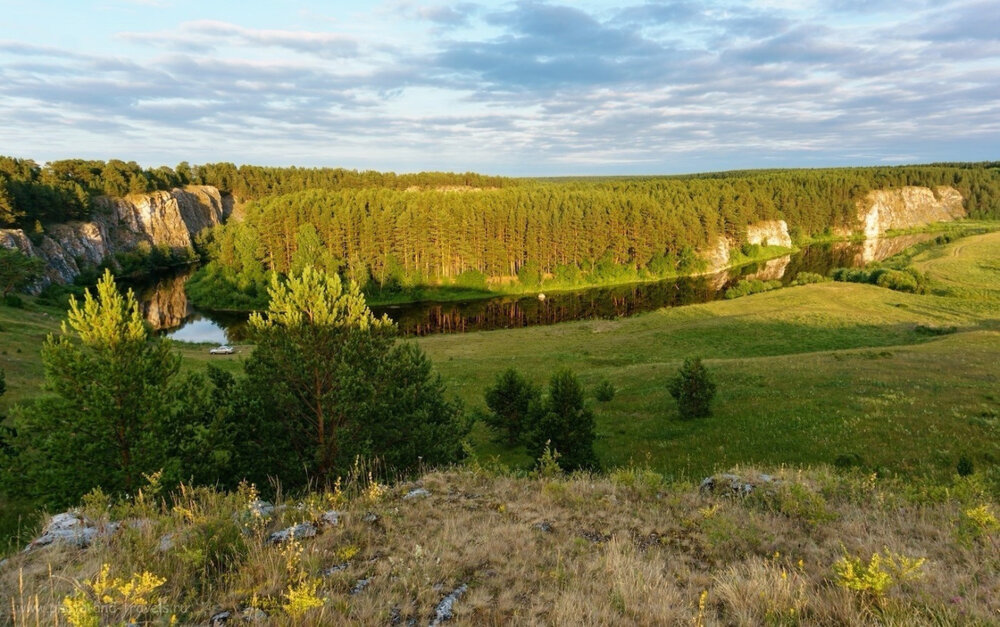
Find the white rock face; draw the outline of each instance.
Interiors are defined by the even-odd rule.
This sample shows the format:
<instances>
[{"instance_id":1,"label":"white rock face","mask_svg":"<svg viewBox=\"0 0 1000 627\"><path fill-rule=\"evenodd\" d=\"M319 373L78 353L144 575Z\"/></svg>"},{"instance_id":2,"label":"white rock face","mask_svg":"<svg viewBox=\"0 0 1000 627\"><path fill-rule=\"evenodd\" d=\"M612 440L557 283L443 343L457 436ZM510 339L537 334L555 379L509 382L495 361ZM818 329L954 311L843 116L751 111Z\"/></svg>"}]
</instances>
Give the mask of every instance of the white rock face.
<instances>
[{"instance_id":1,"label":"white rock face","mask_svg":"<svg viewBox=\"0 0 1000 627\"><path fill-rule=\"evenodd\" d=\"M164 246L180 251L192 246L194 236L204 229L224 222L224 202L218 190L210 186L189 186L185 188L129 196L122 198L100 198L95 201L96 208L92 221L49 225L36 246L21 229L0 230L0 246L19 249L27 255L43 258L46 263L46 278L30 290L36 294L50 282L69 284L82 270L81 266L96 266L118 253L131 251L143 243L151 247Z\"/></svg>"},{"instance_id":2,"label":"white rock face","mask_svg":"<svg viewBox=\"0 0 1000 627\"><path fill-rule=\"evenodd\" d=\"M700 254L701 257L708 262L708 270L710 273L719 271L727 267L730 260L729 249L730 251L730 241L725 237L718 237L712 247Z\"/></svg>"},{"instance_id":3,"label":"white rock face","mask_svg":"<svg viewBox=\"0 0 1000 627\"><path fill-rule=\"evenodd\" d=\"M791 248L792 244L788 231L787 224L783 219L773 221L765 221L752 224L747 226L747 241L752 244L778 245ZM700 257L708 262L707 273L715 273L727 268L730 262L730 248L738 245L724 236L719 236L709 249L700 252Z\"/></svg>"},{"instance_id":4,"label":"white rock face","mask_svg":"<svg viewBox=\"0 0 1000 627\"><path fill-rule=\"evenodd\" d=\"M750 244L776 246L791 247L792 243L788 230L787 223L783 220L774 220L770 221L764 221L749 225L747 231L747 240Z\"/></svg>"},{"instance_id":5,"label":"white rock face","mask_svg":"<svg viewBox=\"0 0 1000 627\"><path fill-rule=\"evenodd\" d=\"M858 204L858 219L866 238L876 238L891 229L901 229L922 226L936 222L955 220L966 216L966 211L963 205L963 198L957 190L951 187L941 186L934 189L923 187L908 186L900 188L885 190L876 190L868 193Z\"/></svg>"}]
</instances>

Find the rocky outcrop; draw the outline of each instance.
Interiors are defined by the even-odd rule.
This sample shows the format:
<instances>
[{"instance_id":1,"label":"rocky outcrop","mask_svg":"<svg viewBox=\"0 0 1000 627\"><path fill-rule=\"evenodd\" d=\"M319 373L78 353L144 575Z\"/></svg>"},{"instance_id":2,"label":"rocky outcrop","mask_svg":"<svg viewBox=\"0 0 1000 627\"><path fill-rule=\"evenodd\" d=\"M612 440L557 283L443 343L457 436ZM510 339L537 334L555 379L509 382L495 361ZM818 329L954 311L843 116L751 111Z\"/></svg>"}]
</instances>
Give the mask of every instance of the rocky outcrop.
<instances>
[{"instance_id":1,"label":"rocky outcrop","mask_svg":"<svg viewBox=\"0 0 1000 627\"><path fill-rule=\"evenodd\" d=\"M44 235L33 241L20 229L0 230L0 246L19 249L27 255L42 258L46 263L46 278L31 289L36 292L51 282L68 284L86 267L92 267L114 258L114 254L128 252L141 246L154 247L167 247L175 251L184 251L192 246L194 237L204 229L223 223L226 213L226 206L218 189L208 186L189 186L185 188L117 198L104 197L97 199L92 221L49 225Z\"/></svg>"},{"instance_id":2,"label":"rocky outcrop","mask_svg":"<svg viewBox=\"0 0 1000 627\"><path fill-rule=\"evenodd\" d=\"M25 548L25 552L29 552L39 548L51 545L64 545L79 548L86 548L97 538L109 536L119 529L121 525L117 522L113 522L101 524L93 522L82 515L75 512L65 512L53 516L44 527L40 536L34 540Z\"/></svg>"},{"instance_id":3,"label":"rocky outcrop","mask_svg":"<svg viewBox=\"0 0 1000 627\"><path fill-rule=\"evenodd\" d=\"M788 248L792 248L792 242L788 230L787 223L783 220L774 220L756 223L749 225L747 231L747 243L765 246L780 246Z\"/></svg>"},{"instance_id":4,"label":"rocky outcrop","mask_svg":"<svg viewBox=\"0 0 1000 627\"><path fill-rule=\"evenodd\" d=\"M186 188L117 198L104 197L98 200L98 221L104 221L111 236L115 252L130 250L145 242L152 246L166 246L175 250L182 250L192 245L194 235L206 228L220 224L223 220L223 204L221 196L216 188L207 186L190 186Z\"/></svg>"},{"instance_id":5,"label":"rocky outcrop","mask_svg":"<svg viewBox=\"0 0 1000 627\"><path fill-rule=\"evenodd\" d=\"M966 216L962 195L952 187L941 186L934 188L909 186L900 188L870 191L858 204L858 220L865 238L876 238L892 229L903 229L917 227L937 222L954 220Z\"/></svg>"},{"instance_id":6,"label":"rocky outcrop","mask_svg":"<svg viewBox=\"0 0 1000 627\"><path fill-rule=\"evenodd\" d=\"M762 221L747 226L747 242L752 244L791 247L792 243L785 220ZM709 249L700 251L700 257L707 262L707 273L715 273L728 267L730 263L730 249L740 244L724 236L719 236Z\"/></svg>"},{"instance_id":7,"label":"rocky outcrop","mask_svg":"<svg viewBox=\"0 0 1000 627\"><path fill-rule=\"evenodd\" d=\"M730 260L730 241L723 236L716 239L715 243L707 250L701 251L700 257L707 262L707 273L716 273L728 267Z\"/></svg>"}]
</instances>

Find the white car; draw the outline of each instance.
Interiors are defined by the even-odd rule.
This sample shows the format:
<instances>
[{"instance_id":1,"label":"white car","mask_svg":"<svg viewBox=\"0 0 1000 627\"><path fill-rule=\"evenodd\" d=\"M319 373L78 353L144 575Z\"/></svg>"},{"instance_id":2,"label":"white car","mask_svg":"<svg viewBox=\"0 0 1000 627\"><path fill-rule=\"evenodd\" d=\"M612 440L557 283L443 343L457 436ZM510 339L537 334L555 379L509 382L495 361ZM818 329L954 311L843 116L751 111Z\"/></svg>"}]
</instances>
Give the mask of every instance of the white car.
<instances>
[{"instance_id":1,"label":"white car","mask_svg":"<svg viewBox=\"0 0 1000 627\"><path fill-rule=\"evenodd\" d=\"M225 355L234 353L233 347L226 345L222 345L217 347L210 350L210 354L215 355Z\"/></svg>"}]
</instances>

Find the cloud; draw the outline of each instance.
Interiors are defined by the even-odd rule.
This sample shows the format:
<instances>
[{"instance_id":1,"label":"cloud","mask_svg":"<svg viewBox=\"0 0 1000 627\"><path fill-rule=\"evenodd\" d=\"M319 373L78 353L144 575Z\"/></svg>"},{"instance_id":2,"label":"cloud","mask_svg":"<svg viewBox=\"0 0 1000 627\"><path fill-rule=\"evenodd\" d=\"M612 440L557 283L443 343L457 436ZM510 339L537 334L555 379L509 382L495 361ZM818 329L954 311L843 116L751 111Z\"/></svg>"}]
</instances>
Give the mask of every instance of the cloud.
<instances>
[{"instance_id":1,"label":"cloud","mask_svg":"<svg viewBox=\"0 0 1000 627\"><path fill-rule=\"evenodd\" d=\"M162 31L153 33L131 32L120 33L119 38L136 43L151 44L186 50L210 51L224 45L247 47L275 47L295 52L333 59L356 56L359 51L359 42L352 37L339 33L304 31L256 29L247 28L227 22L210 20L196 20L182 23L176 31Z\"/></svg>"},{"instance_id":2,"label":"cloud","mask_svg":"<svg viewBox=\"0 0 1000 627\"><path fill-rule=\"evenodd\" d=\"M888 160L911 154L917 161L994 158L1000 135L1000 27L990 2L907 3L914 13L901 15L883 1L862 10L851 1L746 5L725 0L701 1L669 0L595 9L555 2L520 2L495 8L472 4L397 2L387 5L395 18L378 13L343 16L322 29L314 19L304 28L252 28L238 19L180 21L175 27L149 32L131 31L84 51L59 45L58 40L0 40L0 137L0 144L58 156L81 154L80 146L120 152L125 158L346 165L351 167L480 170L514 173L561 173L712 169L761 165L817 165Z\"/></svg>"}]
</instances>

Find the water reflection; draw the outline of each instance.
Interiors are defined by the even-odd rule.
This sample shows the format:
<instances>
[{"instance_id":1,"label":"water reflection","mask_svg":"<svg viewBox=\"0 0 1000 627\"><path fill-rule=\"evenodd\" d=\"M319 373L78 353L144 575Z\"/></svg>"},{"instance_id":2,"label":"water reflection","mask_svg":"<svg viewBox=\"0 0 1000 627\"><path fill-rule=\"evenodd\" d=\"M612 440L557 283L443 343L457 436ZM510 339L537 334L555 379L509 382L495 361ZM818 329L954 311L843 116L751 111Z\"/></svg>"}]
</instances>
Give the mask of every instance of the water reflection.
<instances>
[{"instance_id":1,"label":"water reflection","mask_svg":"<svg viewBox=\"0 0 1000 627\"><path fill-rule=\"evenodd\" d=\"M388 307L372 307L377 315L386 314L397 322L403 335L418 335L521 327L573 320L620 317L661 308L706 302L721 298L727 289L742 279L780 280L788 284L802 271L826 275L836 267L859 266L891 256L934 235L921 234L854 243L846 242L809 246L797 253L757 264L706 276L548 294L543 301L534 295L523 297L502 296L485 300L450 303L420 303ZM238 343L246 339L246 315L196 311L188 302L182 286L191 273L191 269L160 279L139 291L144 313L152 325L175 339L189 342Z\"/></svg>"}]
</instances>

